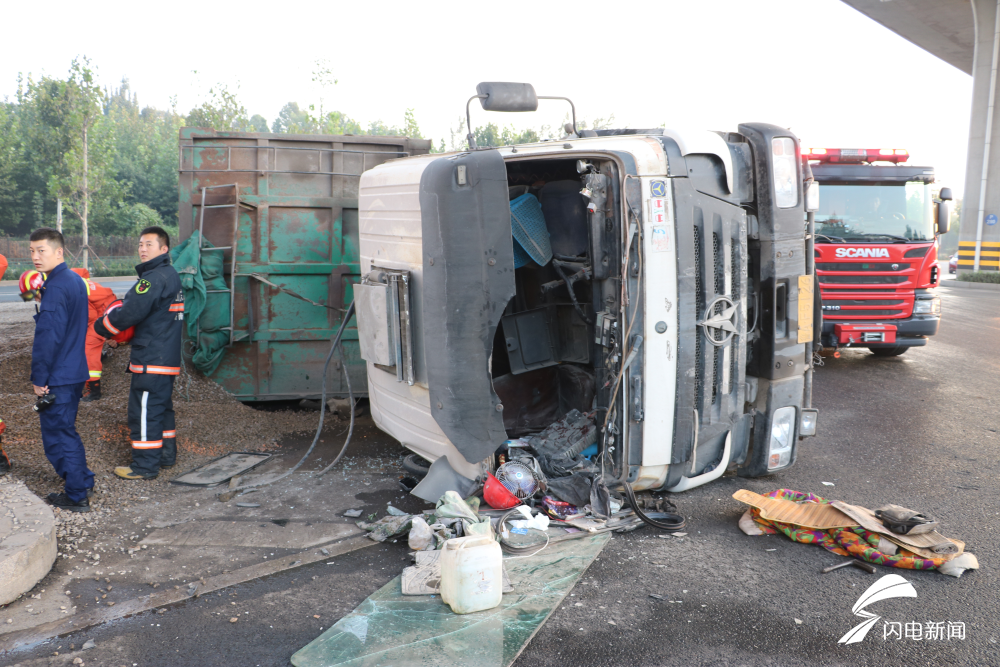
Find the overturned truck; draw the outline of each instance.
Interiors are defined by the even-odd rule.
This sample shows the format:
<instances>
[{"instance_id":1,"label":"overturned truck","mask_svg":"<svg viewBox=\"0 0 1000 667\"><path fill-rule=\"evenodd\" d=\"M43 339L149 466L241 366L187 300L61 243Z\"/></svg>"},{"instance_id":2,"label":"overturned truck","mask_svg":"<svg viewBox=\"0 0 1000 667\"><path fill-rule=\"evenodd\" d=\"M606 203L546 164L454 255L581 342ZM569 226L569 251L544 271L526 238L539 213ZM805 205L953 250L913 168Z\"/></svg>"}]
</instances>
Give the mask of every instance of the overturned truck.
<instances>
[{"instance_id":1,"label":"overturned truck","mask_svg":"<svg viewBox=\"0 0 1000 667\"><path fill-rule=\"evenodd\" d=\"M639 489L681 491L712 481L733 466L743 476L761 476L793 465L799 438L815 434L816 412L808 404L814 322L813 277L808 273L802 166L796 137L784 128L758 123L741 124L736 133L623 130L576 131L575 121L564 140L487 149L452 154L417 156L388 162L362 174L359 195L361 284L355 288L361 354L367 363L372 415L379 427L431 462L431 474L470 480L482 474L508 439L540 432L572 410L590 415L597 427L598 456L605 478ZM478 97L486 110L525 111L538 105L533 89L525 84L480 84Z\"/></svg>"}]
</instances>

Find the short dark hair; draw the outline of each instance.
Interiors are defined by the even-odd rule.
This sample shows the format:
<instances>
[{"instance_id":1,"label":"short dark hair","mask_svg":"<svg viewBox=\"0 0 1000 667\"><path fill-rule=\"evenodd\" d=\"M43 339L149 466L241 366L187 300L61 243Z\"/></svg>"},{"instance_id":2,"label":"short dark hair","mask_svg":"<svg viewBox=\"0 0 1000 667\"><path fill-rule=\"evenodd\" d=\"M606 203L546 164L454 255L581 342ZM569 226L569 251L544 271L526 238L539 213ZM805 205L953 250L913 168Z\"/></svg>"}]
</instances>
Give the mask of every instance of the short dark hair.
<instances>
[{"instance_id":1,"label":"short dark hair","mask_svg":"<svg viewBox=\"0 0 1000 667\"><path fill-rule=\"evenodd\" d=\"M42 227L32 232L30 236L30 242L45 241L49 241L54 246L61 249L65 244L63 234L57 230L52 228Z\"/></svg>"},{"instance_id":2,"label":"short dark hair","mask_svg":"<svg viewBox=\"0 0 1000 667\"><path fill-rule=\"evenodd\" d=\"M140 237L145 235L152 234L156 235L161 246L169 248L170 246L170 239L168 234L162 227L156 226L151 226L141 230Z\"/></svg>"}]
</instances>

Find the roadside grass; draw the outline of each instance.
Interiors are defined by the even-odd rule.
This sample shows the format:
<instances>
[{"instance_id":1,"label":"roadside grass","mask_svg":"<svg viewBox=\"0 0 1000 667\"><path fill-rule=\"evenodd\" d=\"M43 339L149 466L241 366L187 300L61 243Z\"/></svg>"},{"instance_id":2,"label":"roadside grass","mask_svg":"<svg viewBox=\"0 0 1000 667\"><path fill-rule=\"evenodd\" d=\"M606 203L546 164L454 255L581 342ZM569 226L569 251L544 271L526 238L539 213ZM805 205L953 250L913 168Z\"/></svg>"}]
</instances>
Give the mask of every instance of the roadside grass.
<instances>
[{"instance_id":1,"label":"roadside grass","mask_svg":"<svg viewBox=\"0 0 1000 667\"><path fill-rule=\"evenodd\" d=\"M987 283L1000 284L1000 272L988 272L984 271L972 272L967 272L959 271L957 277L958 280L968 282Z\"/></svg>"},{"instance_id":2,"label":"roadside grass","mask_svg":"<svg viewBox=\"0 0 1000 667\"><path fill-rule=\"evenodd\" d=\"M117 257L102 257L100 261L91 257L89 263L89 271L92 278L127 276L135 276L135 265L141 262L137 256L121 256ZM27 259L10 259L8 268L3 277L5 279L17 279L25 271L33 268L31 261ZM67 258L67 265L71 268L82 266L80 261L75 261L71 258Z\"/></svg>"}]
</instances>

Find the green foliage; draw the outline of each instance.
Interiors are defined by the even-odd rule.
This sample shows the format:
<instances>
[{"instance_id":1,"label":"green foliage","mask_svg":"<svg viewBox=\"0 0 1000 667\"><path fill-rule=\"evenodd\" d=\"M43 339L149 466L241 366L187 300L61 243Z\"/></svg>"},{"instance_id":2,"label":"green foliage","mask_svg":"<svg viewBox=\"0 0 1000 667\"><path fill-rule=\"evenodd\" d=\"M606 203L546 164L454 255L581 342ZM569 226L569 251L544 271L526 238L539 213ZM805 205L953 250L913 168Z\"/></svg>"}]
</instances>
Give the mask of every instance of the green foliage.
<instances>
[{"instance_id":1,"label":"green foliage","mask_svg":"<svg viewBox=\"0 0 1000 667\"><path fill-rule=\"evenodd\" d=\"M980 271L976 272L970 271L959 271L957 275L958 280L966 282L987 283L1000 284L1000 272L992 271Z\"/></svg>"},{"instance_id":2,"label":"green foliage","mask_svg":"<svg viewBox=\"0 0 1000 667\"><path fill-rule=\"evenodd\" d=\"M286 104L270 126L261 114L250 115L239 98L239 89L218 84L209 89L207 100L185 115L177 112L175 101L165 110L143 106L125 78L117 88L100 90L87 58L75 59L65 77L19 75L15 100L0 100L0 235L22 236L41 225L55 226L57 198L64 202L63 230L69 234L78 233L86 216L90 235L131 234L147 224L159 224L171 230L176 241L178 201L178 137L181 126L209 127L215 130L336 135L400 135L423 138L414 109L407 109L399 126L378 120L364 125L343 112L329 109L326 102L337 81L328 62L317 61L312 80L319 90L318 103L303 107L294 101ZM445 151L444 140L436 150Z\"/></svg>"},{"instance_id":3,"label":"green foliage","mask_svg":"<svg viewBox=\"0 0 1000 667\"><path fill-rule=\"evenodd\" d=\"M102 226L101 233L105 234L126 236L137 235L143 229L150 226L164 226L164 222L159 212L145 204L120 202L116 210L108 218Z\"/></svg>"},{"instance_id":4,"label":"green foliage","mask_svg":"<svg viewBox=\"0 0 1000 667\"><path fill-rule=\"evenodd\" d=\"M210 128L221 131L250 131L251 123L246 109L239 100L236 93L232 91L224 84L220 83L209 89L210 99L189 112L187 119L187 126Z\"/></svg>"}]
</instances>

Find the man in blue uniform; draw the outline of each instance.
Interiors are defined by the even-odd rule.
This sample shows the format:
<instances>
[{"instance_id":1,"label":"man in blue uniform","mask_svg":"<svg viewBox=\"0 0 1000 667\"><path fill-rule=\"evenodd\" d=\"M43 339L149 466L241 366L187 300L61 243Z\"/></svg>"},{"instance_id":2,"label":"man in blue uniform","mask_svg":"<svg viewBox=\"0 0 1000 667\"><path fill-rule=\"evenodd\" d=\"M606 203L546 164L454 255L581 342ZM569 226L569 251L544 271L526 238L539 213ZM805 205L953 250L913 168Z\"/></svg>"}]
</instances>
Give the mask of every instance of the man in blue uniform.
<instances>
[{"instance_id":1,"label":"man in blue uniform","mask_svg":"<svg viewBox=\"0 0 1000 667\"><path fill-rule=\"evenodd\" d=\"M172 395L174 379L180 372L183 317L183 291L177 271L170 265L169 236L161 227L145 228L140 234L139 257L143 262L135 267L140 280L127 293L123 301L111 305L105 316L94 321L94 331L107 338L134 326L129 369L132 374L128 410L128 418L132 443L132 463L130 467L117 467L114 473L124 479L152 479L158 476L160 468L173 466L176 460L176 434Z\"/></svg>"},{"instance_id":2,"label":"man in blue uniform","mask_svg":"<svg viewBox=\"0 0 1000 667\"><path fill-rule=\"evenodd\" d=\"M49 494L48 500L53 506L79 512L90 512L88 496L94 485L94 474L87 468L84 446L75 426L76 418L84 384L89 378L85 350L88 316L87 286L81 277L68 269L63 259L63 235L54 229L40 228L31 234L29 247L34 268L48 276L41 289L42 297L39 311L34 317L36 323L32 354L31 380L35 394L40 398L53 397L38 404L43 445L46 456L65 483L65 492Z\"/></svg>"}]
</instances>

